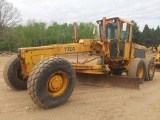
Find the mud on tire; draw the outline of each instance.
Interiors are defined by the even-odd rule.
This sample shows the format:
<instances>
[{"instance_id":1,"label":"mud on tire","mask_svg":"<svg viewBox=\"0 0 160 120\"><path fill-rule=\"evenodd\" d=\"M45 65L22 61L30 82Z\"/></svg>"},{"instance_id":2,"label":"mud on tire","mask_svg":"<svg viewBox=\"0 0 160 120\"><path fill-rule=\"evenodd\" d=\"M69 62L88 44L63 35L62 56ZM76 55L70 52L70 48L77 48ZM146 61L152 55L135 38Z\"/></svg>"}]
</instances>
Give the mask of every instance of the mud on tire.
<instances>
[{"instance_id":1,"label":"mud on tire","mask_svg":"<svg viewBox=\"0 0 160 120\"><path fill-rule=\"evenodd\" d=\"M129 77L138 78L136 77L140 78L140 83L143 83L145 78L146 71L145 64L143 60L139 58L134 58L131 62L129 66L128 73L128 75Z\"/></svg>"},{"instance_id":2,"label":"mud on tire","mask_svg":"<svg viewBox=\"0 0 160 120\"><path fill-rule=\"evenodd\" d=\"M13 89L22 90L26 90L27 88L27 79L23 79L22 75L21 74L21 70L20 61L18 57L17 56L17 55L13 56L12 56L8 62L6 64L3 71L3 76L5 81L7 85Z\"/></svg>"},{"instance_id":3,"label":"mud on tire","mask_svg":"<svg viewBox=\"0 0 160 120\"><path fill-rule=\"evenodd\" d=\"M62 58L49 57L40 62L34 67L29 75L27 85L30 96L35 104L42 108L52 108L64 103L65 102L66 102L72 93L74 89L75 83L76 75L75 71L71 65L68 61Z\"/></svg>"}]
</instances>

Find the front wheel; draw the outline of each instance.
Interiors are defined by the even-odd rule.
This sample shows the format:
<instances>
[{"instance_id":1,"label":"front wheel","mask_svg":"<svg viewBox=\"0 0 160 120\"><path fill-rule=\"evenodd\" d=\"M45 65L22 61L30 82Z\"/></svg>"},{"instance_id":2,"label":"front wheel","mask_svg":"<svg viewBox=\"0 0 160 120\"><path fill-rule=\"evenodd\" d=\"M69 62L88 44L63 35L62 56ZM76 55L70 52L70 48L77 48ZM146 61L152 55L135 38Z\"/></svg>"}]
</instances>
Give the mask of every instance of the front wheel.
<instances>
[{"instance_id":1,"label":"front wheel","mask_svg":"<svg viewBox=\"0 0 160 120\"><path fill-rule=\"evenodd\" d=\"M75 71L71 65L68 61L62 58L48 57L50 58L43 59L45 60L39 62L32 70L29 76L27 85L29 93L34 103L36 103L39 107L44 108L50 108L55 107L66 102L72 93L74 89L75 83L76 75Z\"/></svg>"},{"instance_id":2,"label":"front wheel","mask_svg":"<svg viewBox=\"0 0 160 120\"><path fill-rule=\"evenodd\" d=\"M16 56L12 56L8 62L6 64L3 71L3 76L5 81L7 85L13 89L20 90L26 90L27 88L27 79L24 79L21 73L22 70L21 67L19 58Z\"/></svg>"},{"instance_id":3,"label":"front wheel","mask_svg":"<svg viewBox=\"0 0 160 120\"><path fill-rule=\"evenodd\" d=\"M140 83L143 83L145 78L146 70L145 64L143 60L139 58L134 58L131 62L129 66L128 72L128 76L131 77L136 78L140 78Z\"/></svg>"}]
</instances>

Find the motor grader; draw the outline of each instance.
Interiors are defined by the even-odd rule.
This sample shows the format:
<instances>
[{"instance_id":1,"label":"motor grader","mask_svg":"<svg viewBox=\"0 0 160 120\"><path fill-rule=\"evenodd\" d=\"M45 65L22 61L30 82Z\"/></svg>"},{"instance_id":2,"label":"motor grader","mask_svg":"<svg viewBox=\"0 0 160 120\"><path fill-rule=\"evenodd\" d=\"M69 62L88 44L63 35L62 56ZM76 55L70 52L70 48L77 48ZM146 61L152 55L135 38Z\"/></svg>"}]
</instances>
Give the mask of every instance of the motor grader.
<instances>
[{"instance_id":1,"label":"motor grader","mask_svg":"<svg viewBox=\"0 0 160 120\"><path fill-rule=\"evenodd\" d=\"M160 69L160 44L157 48L157 54L153 57L154 63L156 68Z\"/></svg>"},{"instance_id":2,"label":"motor grader","mask_svg":"<svg viewBox=\"0 0 160 120\"><path fill-rule=\"evenodd\" d=\"M132 23L117 17L106 19L105 16L102 20L98 20L97 23L98 38L92 39L77 39L77 33L76 28L74 32L75 34L75 42L70 44L57 44L46 46L23 48L19 48L17 56L12 57L8 62L5 67L3 73L6 84L10 87L14 89L21 90L28 89L30 96L35 104L42 108L50 108L55 107L67 101L74 89L76 81L76 73L93 74L104 74L108 76L114 77L114 75L120 75L124 72L126 72L128 81L133 80L138 81L138 83L143 83L144 80L152 80L154 76L155 69L153 59L146 59L145 51L145 47L132 42ZM83 62L78 62L78 53L85 53L85 52L92 56L99 56L99 59L96 64L86 64L86 63L96 58L88 59ZM71 62L61 57L56 57L56 55L63 55L65 54L77 54L77 62Z\"/></svg>"}]
</instances>

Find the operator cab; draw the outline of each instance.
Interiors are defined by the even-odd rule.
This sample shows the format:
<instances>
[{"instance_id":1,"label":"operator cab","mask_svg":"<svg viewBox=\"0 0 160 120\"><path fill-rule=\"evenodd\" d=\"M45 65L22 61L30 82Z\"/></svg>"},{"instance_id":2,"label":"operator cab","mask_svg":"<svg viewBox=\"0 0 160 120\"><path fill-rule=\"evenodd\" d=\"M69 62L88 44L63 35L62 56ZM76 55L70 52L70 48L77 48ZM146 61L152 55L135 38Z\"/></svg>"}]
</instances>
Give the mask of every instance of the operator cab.
<instances>
[{"instance_id":1,"label":"operator cab","mask_svg":"<svg viewBox=\"0 0 160 120\"><path fill-rule=\"evenodd\" d=\"M99 30L99 38L100 38L102 42L109 42L110 44L110 58L113 59L121 59L119 58L125 59L129 58L129 54L124 52L128 42L129 44L132 38L132 25L134 25L130 22L117 17L113 18L106 19L105 17L101 20L97 21Z\"/></svg>"},{"instance_id":2,"label":"operator cab","mask_svg":"<svg viewBox=\"0 0 160 120\"><path fill-rule=\"evenodd\" d=\"M101 20L97 21L99 28L99 35L102 40L104 38L103 31L103 30L107 31L105 33L105 39L108 40L114 39L127 40L131 40L130 35L131 37L131 27L133 24L131 22L123 20L123 19L117 17L115 18L111 18L107 19L103 18L103 20ZM104 22L103 21L105 20L105 29L103 29L103 24Z\"/></svg>"}]
</instances>

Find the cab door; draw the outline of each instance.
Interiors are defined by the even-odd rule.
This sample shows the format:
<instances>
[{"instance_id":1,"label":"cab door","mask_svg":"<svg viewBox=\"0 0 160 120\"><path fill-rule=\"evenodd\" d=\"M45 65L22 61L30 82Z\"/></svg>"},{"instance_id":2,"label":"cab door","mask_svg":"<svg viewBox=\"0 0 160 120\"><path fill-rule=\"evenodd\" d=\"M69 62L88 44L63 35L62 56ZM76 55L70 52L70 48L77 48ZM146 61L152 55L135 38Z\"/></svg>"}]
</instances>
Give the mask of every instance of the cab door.
<instances>
[{"instance_id":1,"label":"cab door","mask_svg":"<svg viewBox=\"0 0 160 120\"><path fill-rule=\"evenodd\" d=\"M131 35L130 37L131 32L130 29L131 29L129 25L126 23L125 22L125 24L121 22L120 25L120 33L119 48L119 58L125 59L129 58L130 44L130 40L129 42ZM125 25L126 24L126 27Z\"/></svg>"},{"instance_id":2,"label":"cab door","mask_svg":"<svg viewBox=\"0 0 160 120\"><path fill-rule=\"evenodd\" d=\"M108 23L106 26L106 39L110 41L110 58L113 59L117 59L118 44L118 38L117 40L118 30L118 23L116 22L114 23Z\"/></svg>"}]
</instances>

